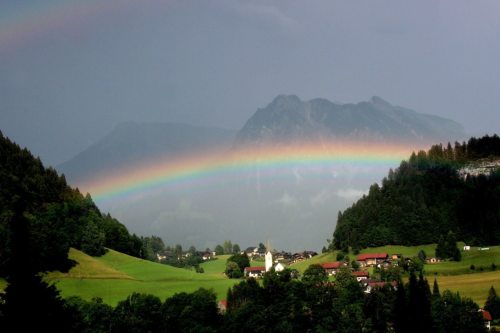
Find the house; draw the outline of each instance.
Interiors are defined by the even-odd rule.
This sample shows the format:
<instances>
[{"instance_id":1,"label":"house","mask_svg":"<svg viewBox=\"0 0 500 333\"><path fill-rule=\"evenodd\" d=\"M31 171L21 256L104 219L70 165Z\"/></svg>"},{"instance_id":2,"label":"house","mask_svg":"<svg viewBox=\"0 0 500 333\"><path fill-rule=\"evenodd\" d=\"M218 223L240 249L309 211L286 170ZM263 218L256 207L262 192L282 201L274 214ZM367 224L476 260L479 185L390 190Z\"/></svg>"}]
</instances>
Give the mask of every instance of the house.
<instances>
[{"instance_id":1,"label":"house","mask_svg":"<svg viewBox=\"0 0 500 333\"><path fill-rule=\"evenodd\" d=\"M395 281L389 282L373 280L368 280L368 279L363 281L364 286L365 284L365 288L364 292L367 293L371 293L372 290L377 288L381 288L387 285L391 287L394 290L398 289L397 288L397 282Z\"/></svg>"},{"instance_id":2,"label":"house","mask_svg":"<svg viewBox=\"0 0 500 333\"><path fill-rule=\"evenodd\" d=\"M386 253L370 253L366 254L361 254L357 256L357 260L359 264L361 267L374 266L382 264L386 261L388 260L388 254Z\"/></svg>"},{"instance_id":3,"label":"house","mask_svg":"<svg viewBox=\"0 0 500 333\"><path fill-rule=\"evenodd\" d=\"M402 254L392 254L391 256L391 260L395 261L399 260L402 256Z\"/></svg>"},{"instance_id":4,"label":"house","mask_svg":"<svg viewBox=\"0 0 500 333\"><path fill-rule=\"evenodd\" d=\"M482 309L477 310L481 312L482 312L484 323L485 321L485 326L489 332L490 329L491 331L491 321L493 320L491 315L489 311Z\"/></svg>"},{"instance_id":5,"label":"house","mask_svg":"<svg viewBox=\"0 0 500 333\"><path fill-rule=\"evenodd\" d=\"M227 300L223 299L224 300L219 301L218 306L218 310L220 314L225 314L225 313L227 309Z\"/></svg>"},{"instance_id":6,"label":"house","mask_svg":"<svg viewBox=\"0 0 500 333\"><path fill-rule=\"evenodd\" d=\"M211 252L206 252L202 254L202 258L204 261L212 259L213 257Z\"/></svg>"},{"instance_id":7,"label":"house","mask_svg":"<svg viewBox=\"0 0 500 333\"><path fill-rule=\"evenodd\" d=\"M244 270L244 276L247 277L251 277L255 278L260 277L266 272L266 267L262 266L256 266L254 267L246 267Z\"/></svg>"},{"instance_id":8,"label":"house","mask_svg":"<svg viewBox=\"0 0 500 333\"><path fill-rule=\"evenodd\" d=\"M466 245L464 245L463 250L464 251L470 251L470 246Z\"/></svg>"},{"instance_id":9,"label":"house","mask_svg":"<svg viewBox=\"0 0 500 333\"><path fill-rule=\"evenodd\" d=\"M244 252L246 253L249 258L251 258L258 253L258 248L256 247L248 247Z\"/></svg>"},{"instance_id":10,"label":"house","mask_svg":"<svg viewBox=\"0 0 500 333\"><path fill-rule=\"evenodd\" d=\"M367 271L355 271L351 273L356 277L356 278L358 282L360 282L369 278L369 272Z\"/></svg>"},{"instance_id":11,"label":"house","mask_svg":"<svg viewBox=\"0 0 500 333\"><path fill-rule=\"evenodd\" d=\"M278 263L273 267L275 271L276 272L280 272L284 270L285 268L285 267L282 263Z\"/></svg>"},{"instance_id":12,"label":"house","mask_svg":"<svg viewBox=\"0 0 500 333\"><path fill-rule=\"evenodd\" d=\"M427 257L426 262L430 264L439 263L440 261L441 260L435 257L430 257L432 258L428 258Z\"/></svg>"},{"instance_id":13,"label":"house","mask_svg":"<svg viewBox=\"0 0 500 333\"><path fill-rule=\"evenodd\" d=\"M327 274L331 276L336 274L336 273L340 267L344 266L344 264L343 262L335 261L337 262L333 262L325 263L321 264L321 265L325 270Z\"/></svg>"}]
</instances>

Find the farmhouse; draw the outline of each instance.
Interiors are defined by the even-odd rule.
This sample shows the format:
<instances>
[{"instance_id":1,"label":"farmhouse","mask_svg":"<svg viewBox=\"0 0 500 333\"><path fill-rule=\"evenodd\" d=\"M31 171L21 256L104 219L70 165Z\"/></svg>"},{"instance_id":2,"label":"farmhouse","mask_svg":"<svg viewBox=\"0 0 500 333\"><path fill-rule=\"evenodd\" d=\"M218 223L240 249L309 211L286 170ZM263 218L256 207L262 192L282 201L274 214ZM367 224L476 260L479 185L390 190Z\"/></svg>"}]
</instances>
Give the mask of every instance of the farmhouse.
<instances>
[{"instance_id":1,"label":"farmhouse","mask_svg":"<svg viewBox=\"0 0 500 333\"><path fill-rule=\"evenodd\" d=\"M370 253L366 254L361 254L357 256L357 260L360 266L363 267L371 266L371 267L382 264L388 260L388 254L386 253Z\"/></svg>"},{"instance_id":2,"label":"farmhouse","mask_svg":"<svg viewBox=\"0 0 500 333\"><path fill-rule=\"evenodd\" d=\"M258 256L258 248L256 247L249 247L244 251L242 252L245 252L248 257L251 258L254 256Z\"/></svg>"},{"instance_id":3,"label":"farmhouse","mask_svg":"<svg viewBox=\"0 0 500 333\"><path fill-rule=\"evenodd\" d=\"M492 317L489 311L482 309L477 310L481 312L482 312L484 322L486 327L488 331L491 330L491 322L493 318Z\"/></svg>"},{"instance_id":4,"label":"farmhouse","mask_svg":"<svg viewBox=\"0 0 500 333\"><path fill-rule=\"evenodd\" d=\"M360 282L368 279L369 277L369 272L367 271L355 271L351 273L356 277L356 278L358 282Z\"/></svg>"},{"instance_id":5,"label":"farmhouse","mask_svg":"<svg viewBox=\"0 0 500 333\"><path fill-rule=\"evenodd\" d=\"M228 300L224 299L220 301L219 300L218 306L218 310L220 314L225 314L225 313L227 309L227 301Z\"/></svg>"},{"instance_id":6,"label":"farmhouse","mask_svg":"<svg viewBox=\"0 0 500 333\"><path fill-rule=\"evenodd\" d=\"M377 288L381 288L387 285L393 289L396 290L397 288L397 283L396 281L388 282L373 280L368 280L368 279L363 281L365 288L364 292L367 293L371 293L372 290Z\"/></svg>"},{"instance_id":7,"label":"farmhouse","mask_svg":"<svg viewBox=\"0 0 500 333\"><path fill-rule=\"evenodd\" d=\"M255 267L246 267L244 270L244 276L247 277L251 277L255 278L260 277L266 272L266 267L262 266L257 266Z\"/></svg>"},{"instance_id":8,"label":"farmhouse","mask_svg":"<svg viewBox=\"0 0 500 333\"><path fill-rule=\"evenodd\" d=\"M325 263L321 264L321 265L328 275L333 276L331 275L335 275L340 267L344 266L344 264L343 262L335 261L337 262L333 262Z\"/></svg>"},{"instance_id":9,"label":"farmhouse","mask_svg":"<svg viewBox=\"0 0 500 333\"><path fill-rule=\"evenodd\" d=\"M435 257L430 257L432 258L428 258L427 257L426 262L430 264L439 263L440 261L441 260Z\"/></svg>"}]
</instances>

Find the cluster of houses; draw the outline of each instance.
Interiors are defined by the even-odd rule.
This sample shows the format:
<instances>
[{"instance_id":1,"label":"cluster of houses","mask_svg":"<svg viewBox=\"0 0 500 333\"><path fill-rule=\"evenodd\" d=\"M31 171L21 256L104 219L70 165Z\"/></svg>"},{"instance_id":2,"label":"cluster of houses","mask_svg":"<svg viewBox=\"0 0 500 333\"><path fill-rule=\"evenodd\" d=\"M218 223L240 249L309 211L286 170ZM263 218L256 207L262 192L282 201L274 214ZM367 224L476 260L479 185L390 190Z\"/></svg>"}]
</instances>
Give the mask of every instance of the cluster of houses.
<instances>
[{"instance_id":1,"label":"cluster of houses","mask_svg":"<svg viewBox=\"0 0 500 333\"><path fill-rule=\"evenodd\" d=\"M156 257L159 262L164 261L171 259L181 260L181 259L190 257L190 256L194 255L201 258L204 261L210 260L214 258L215 256L215 252L207 251L197 251L194 253L188 251L182 252L182 254L178 253L174 251L165 250L160 253L156 253Z\"/></svg>"},{"instance_id":2,"label":"cluster of houses","mask_svg":"<svg viewBox=\"0 0 500 333\"><path fill-rule=\"evenodd\" d=\"M357 256L357 261L362 270L351 272L364 287L365 292L370 293L372 289L386 284L387 283L375 280L370 280L370 276L368 271L363 268L379 266L380 267L390 265L394 259L395 260L401 257L397 255L389 257L388 253L378 253L374 254L362 254ZM244 270L244 276L247 277L257 278L262 277L264 273L269 271L272 269L277 272L281 271L285 269L285 265L277 259L273 261L273 255L269 250L265 255L265 266L260 266L246 267ZM320 264L329 276L335 275L341 267L345 267L347 263L339 261L334 262L329 262ZM396 283L390 283L392 287L396 288Z\"/></svg>"},{"instance_id":3,"label":"cluster of houses","mask_svg":"<svg viewBox=\"0 0 500 333\"><path fill-rule=\"evenodd\" d=\"M304 260L309 259L319 254L314 251L306 251L308 250L302 252L294 253L282 251L276 252L272 252L273 258L276 263L280 262L293 263ZM250 259L264 258L267 252L265 249L256 247L249 247L244 251Z\"/></svg>"}]
</instances>

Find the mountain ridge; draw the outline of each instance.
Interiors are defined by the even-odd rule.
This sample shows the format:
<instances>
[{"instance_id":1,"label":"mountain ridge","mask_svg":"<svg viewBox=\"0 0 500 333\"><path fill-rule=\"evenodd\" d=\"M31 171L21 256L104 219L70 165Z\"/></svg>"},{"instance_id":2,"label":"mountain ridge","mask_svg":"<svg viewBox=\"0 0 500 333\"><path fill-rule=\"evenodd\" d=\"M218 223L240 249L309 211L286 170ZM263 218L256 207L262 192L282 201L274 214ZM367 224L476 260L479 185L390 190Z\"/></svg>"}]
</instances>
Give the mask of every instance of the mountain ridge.
<instances>
[{"instance_id":1,"label":"mountain ridge","mask_svg":"<svg viewBox=\"0 0 500 333\"><path fill-rule=\"evenodd\" d=\"M338 104L323 98L315 98L308 101L302 101L297 95L279 95L264 108L260 108L247 121L236 137L235 145L260 145L293 142L299 140L353 140L357 141L368 140L384 141L396 139L409 142L415 142L430 143L460 140L466 136L463 126L452 120L432 115L420 113L404 107L394 106L380 97L374 96L368 101L356 103Z\"/></svg>"}]
</instances>

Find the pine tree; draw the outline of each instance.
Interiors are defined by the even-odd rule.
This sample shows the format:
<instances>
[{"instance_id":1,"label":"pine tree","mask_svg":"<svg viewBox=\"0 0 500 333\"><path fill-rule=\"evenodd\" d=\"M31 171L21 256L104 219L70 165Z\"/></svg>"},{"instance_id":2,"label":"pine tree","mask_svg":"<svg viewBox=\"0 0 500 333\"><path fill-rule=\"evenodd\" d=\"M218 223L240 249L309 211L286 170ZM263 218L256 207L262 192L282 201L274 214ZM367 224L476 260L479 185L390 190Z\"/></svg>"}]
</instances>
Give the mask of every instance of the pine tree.
<instances>
[{"instance_id":1,"label":"pine tree","mask_svg":"<svg viewBox=\"0 0 500 333\"><path fill-rule=\"evenodd\" d=\"M432 296L435 299L439 299L440 297L440 293L438 283L436 277L434 280Z\"/></svg>"},{"instance_id":2,"label":"pine tree","mask_svg":"<svg viewBox=\"0 0 500 333\"><path fill-rule=\"evenodd\" d=\"M54 286L50 286L37 274L36 267L29 255L30 249L28 222L24 214L25 205L19 201L15 205L15 210L9 224L11 232L11 237L9 241L11 257L8 263L7 287L4 294L2 307L0 311L3 315L1 326L3 332L32 332L34 327L39 332L69 332L71 324L67 321L69 317L64 306L64 301L60 298L59 293Z\"/></svg>"},{"instance_id":3,"label":"pine tree","mask_svg":"<svg viewBox=\"0 0 500 333\"><path fill-rule=\"evenodd\" d=\"M490 313L494 319L499 319L500 317L500 297L498 297L495 289L492 285L489 291L488 296L486 301L485 304L484 309L490 312Z\"/></svg>"}]
</instances>

